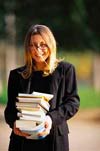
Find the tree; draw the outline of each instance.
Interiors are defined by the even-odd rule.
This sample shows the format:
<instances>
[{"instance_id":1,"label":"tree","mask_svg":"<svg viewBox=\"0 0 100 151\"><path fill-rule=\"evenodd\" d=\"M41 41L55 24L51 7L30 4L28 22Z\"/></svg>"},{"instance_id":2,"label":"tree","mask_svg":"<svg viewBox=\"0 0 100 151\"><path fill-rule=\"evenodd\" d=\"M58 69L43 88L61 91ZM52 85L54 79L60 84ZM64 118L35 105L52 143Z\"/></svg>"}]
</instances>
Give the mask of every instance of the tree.
<instances>
[{"instance_id":1,"label":"tree","mask_svg":"<svg viewBox=\"0 0 100 151\"><path fill-rule=\"evenodd\" d=\"M30 25L35 24L44 24L50 27L52 30L57 40L58 46L63 48L74 49L76 48L81 49L91 48L99 51L100 43L99 45L100 35L100 29L99 31L100 23L99 19L100 13L100 4L99 0L64 0L66 1L58 0L53 1L51 0L38 0L40 1L34 0L26 0L22 1L18 0L5 0L1 3L0 1L0 13L1 11L0 18L0 25L1 39L4 32L5 22L4 24L4 19L2 14L6 14L11 13L15 14L16 18L16 35L17 39L16 40L17 44L21 44L22 46L24 39L25 35Z\"/></svg>"}]
</instances>

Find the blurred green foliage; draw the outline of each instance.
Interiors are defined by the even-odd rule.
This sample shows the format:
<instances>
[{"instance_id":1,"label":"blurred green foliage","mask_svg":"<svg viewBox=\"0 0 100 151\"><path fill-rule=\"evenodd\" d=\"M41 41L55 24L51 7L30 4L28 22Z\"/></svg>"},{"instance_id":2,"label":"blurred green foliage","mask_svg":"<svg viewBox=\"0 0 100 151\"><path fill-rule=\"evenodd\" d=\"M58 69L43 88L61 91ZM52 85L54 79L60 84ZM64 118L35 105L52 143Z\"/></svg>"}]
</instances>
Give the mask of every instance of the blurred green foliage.
<instances>
[{"instance_id":1,"label":"blurred green foliage","mask_svg":"<svg viewBox=\"0 0 100 151\"><path fill-rule=\"evenodd\" d=\"M80 103L80 108L86 109L84 108L100 108L100 92L95 91L92 87L88 86L82 86L84 87L80 86L79 89Z\"/></svg>"},{"instance_id":2,"label":"blurred green foliage","mask_svg":"<svg viewBox=\"0 0 100 151\"><path fill-rule=\"evenodd\" d=\"M6 104L7 102L7 87L6 84L3 88L2 93L0 95L0 103L2 104Z\"/></svg>"},{"instance_id":3,"label":"blurred green foliage","mask_svg":"<svg viewBox=\"0 0 100 151\"><path fill-rule=\"evenodd\" d=\"M77 51L81 52L89 50L100 52L100 19L100 0L69 0L65 1L59 0L51 1L53 0L26 0L22 1L18 0L3 0L5 1L0 1L0 40L4 39L5 41L5 37L7 37L5 20L5 16L11 14L15 15L16 21L15 19L16 31L16 42L17 46L21 45L22 47L26 33L30 25L35 24L44 24L50 27L53 32L55 37L57 41L57 45L59 49L58 52L58 56L73 63L75 65L77 72L78 78L80 78L82 74L83 75L83 79L87 78L86 76L90 77L89 76L91 71L91 64L92 56L88 52L85 57L83 53L82 55L83 59L78 60L79 53L74 54L74 57L67 52L77 52ZM100 107L100 94L97 92L91 87L84 86L84 87L79 85L79 92L81 100L81 106L82 108L91 107ZM0 96L0 102L5 103L6 103L7 100L6 87L4 86L2 93ZM82 66L83 61L84 62L84 66Z\"/></svg>"},{"instance_id":4,"label":"blurred green foliage","mask_svg":"<svg viewBox=\"0 0 100 151\"><path fill-rule=\"evenodd\" d=\"M68 51L66 54L66 51L60 49L59 51L58 49L57 57L63 59L64 57L64 60L69 62L73 64L75 66L76 70L77 77L78 81L78 88L80 99L80 108L100 108L100 92L97 92L93 87L91 83L91 66L93 59L93 54L91 54L88 50L88 53L81 53L79 52L75 53L75 52L73 53ZM0 96L0 103L5 104L7 103L7 86L4 84L3 90Z\"/></svg>"},{"instance_id":5,"label":"blurred green foliage","mask_svg":"<svg viewBox=\"0 0 100 151\"><path fill-rule=\"evenodd\" d=\"M100 52L100 42L99 44L100 38L100 34L99 30L100 26L100 19L99 21L100 15L100 1L98 0L64 0L66 1L58 0L53 1L51 0L38 0L40 1L34 0L23 0L25 1L17 0L5 0L0 2L0 31L2 34L0 34L0 39L2 39L3 38L3 32L5 36L5 26L6 28L5 21L5 16L11 14L15 15L16 21L16 42L18 45L22 45L27 31L30 25L35 24L44 24L50 27L52 30L57 40L57 42L60 48L68 48L68 50L72 50L70 49L76 50L80 49L80 48L84 50L87 48Z\"/></svg>"},{"instance_id":6,"label":"blurred green foliage","mask_svg":"<svg viewBox=\"0 0 100 151\"><path fill-rule=\"evenodd\" d=\"M100 108L100 92L96 92L92 87L88 86L83 86L79 85L78 88L79 93L78 91L80 98L80 108L84 109L93 108ZM7 102L7 96L6 92L7 92L5 87L0 97L0 103L2 104L6 104Z\"/></svg>"}]
</instances>

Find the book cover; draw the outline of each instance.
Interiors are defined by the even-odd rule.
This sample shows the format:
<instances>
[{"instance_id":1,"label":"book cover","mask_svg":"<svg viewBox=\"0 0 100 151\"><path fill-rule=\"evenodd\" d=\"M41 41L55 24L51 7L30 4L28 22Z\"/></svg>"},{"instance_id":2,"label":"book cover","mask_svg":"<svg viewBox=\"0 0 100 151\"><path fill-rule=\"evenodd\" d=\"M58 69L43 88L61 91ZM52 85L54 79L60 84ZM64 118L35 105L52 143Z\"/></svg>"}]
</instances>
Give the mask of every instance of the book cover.
<instances>
[{"instance_id":1,"label":"book cover","mask_svg":"<svg viewBox=\"0 0 100 151\"><path fill-rule=\"evenodd\" d=\"M18 97L22 97L26 98L24 97L28 98L26 97L31 98L44 98L47 102L53 98L53 94L43 93L39 92L35 92L35 90L32 94L20 93L19 92Z\"/></svg>"},{"instance_id":2,"label":"book cover","mask_svg":"<svg viewBox=\"0 0 100 151\"><path fill-rule=\"evenodd\" d=\"M42 106L38 107L34 107L28 106L29 107L25 106L27 107L23 106L16 106L16 107L21 113L21 110L34 111L40 110L38 109ZM45 109L45 111L46 111L46 110Z\"/></svg>"},{"instance_id":3,"label":"book cover","mask_svg":"<svg viewBox=\"0 0 100 151\"><path fill-rule=\"evenodd\" d=\"M37 115L28 115L19 113L18 116L20 121L21 120L30 120L38 122L43 122L45 118L45 115L43 113L40 117L40 115L35 116Z\"/></svg>"},{"instance_id":4,"label":"book cover","mask_svg":"<svg viewBox=\"0 0 100 151\"><path fill-rule=\"evenodd\" d=\"M29 96L26 97L22 96L24 97L18 96L17 98L19 102L35 102L39 100L43 100L42 99L46 101L44 98L45 97L40 96L42 97L27 97Z\"/></svg>"},{"instance_id":5,"label":"book cover","mask_svg":"<svg viewBox=\"0 0 100 151\"><path fill-rule=\"evenodd\" d=\"M20 111L22 114L33 115L37 115L46 114L48 112L40 106L37 108L33 108L30 110L25 109L21 109Z\"/></svg>"},{"instance_id":6,"label":"book cover","mask_svg":"<svg viewBox=\"0 0 100 151\"><path fill-rule=\"evenodd\" d=\"M49 101L50 100L53 98L53 95L51 94L36 92L31 93L33 94L19 93L17 98L18 102L16 102L16 108L20 111L17 114L17 115L19 118L20 119L16 121L16 123L17 127L24 132L28 133L29 134L31 135L27 138L30 139L41 139L45 137L46 136L42 137L38 137L38 132L42 131L46 128L44 128L44 123L47 111L49 111L50 106ZM37 125L38 122L38 127Z\"/></svg>"},{"instance_id":7,"label":"book cover","mask_svg":"<svg viewBox=\"0 0 100 151\"><path fill-rule=\"evenodd\" d=\"M21 113L25 115L28 115L33 116L31 115L36 116L41 116L45 114L46 113L42 108L41 106L38 110L34 110L30 111L26 110L21 110Z\"/></svg>"},{"instance_id":8,"label":"book cover","mask_svg":"<svg viewBox=\"0 0 100 151\"><path fill-rule=\"evenodd\" d=\"M45 136L41 137L42 136L38 136L38 133L44 130L45 130L44 124L44 120L42 123L35 127L30 129L27 128L27 129L20 128L20 130L26 133L27 133L31 135L26 138L28 139L41 139L45 138Z\"/></svg>"},{"instance_id":9,"label":"book cover","mask_svg":"<svg viewBox=\"0 0 100 151\"><path fill-rule=\"evenodd\" d=\"M31 94L38 96L43 96L46 100L47 101L51 100L53 98L53 94L44 93L33 91L33 93Z\"/></svg>"},{"instance_id":10,"label":"book cover","mask_svg":"<svg viewBox=\"0 0 100 151\"><path fill-rule=\"evenodd\" d=\"M38 107L39 105L39 103L35 102L16 102L16 107L29 107L33 108L34 107Z\"/></svg>"},{"instance_id":11,"label":"book cover","mask_svg":"<svg viewBox=\"0 0 100 151\"><path fill-rule=\"evenodd\" d=\"M35 127L41 123L39 122L28 120L16 120L16 127L19 128L28 129L26 128L30 129L34 127Z\"/></svg>"},{"instance_id":12,"label":"book cover","mask_svg":"<svg viewBox=\"0 0 100 151\"><path fill-rule=\"evenodd\" d=\"M50 106L50 104L46 101L45 100L40 98L41 99L35 100L33 100L29 101L30 97L29 99L28 97L26 102L23 97L22 99L21 97L21 101L17 102L16 101L16 106L19 107L23 106L26 107L26 106L29 107L30 106L31 107L35 107L40 104L40 106L41 106L48 111Z\"/></svg>"}]
</instances>

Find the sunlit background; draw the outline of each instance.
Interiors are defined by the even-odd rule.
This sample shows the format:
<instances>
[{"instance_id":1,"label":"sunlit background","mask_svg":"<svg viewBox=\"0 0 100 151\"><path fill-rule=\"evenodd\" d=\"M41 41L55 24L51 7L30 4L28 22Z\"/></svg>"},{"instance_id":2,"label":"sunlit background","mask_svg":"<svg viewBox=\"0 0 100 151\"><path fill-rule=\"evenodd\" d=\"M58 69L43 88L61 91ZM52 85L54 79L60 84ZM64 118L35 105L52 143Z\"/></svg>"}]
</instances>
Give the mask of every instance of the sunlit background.
<instances>
[{"instance_id":1,"label":"sunlit background","mask_svg":"<svg viewBox=\"0 0 100 151\"><path fill-rule=\"evenodd\" d=\"M48 26L53 32L57 42L57 57L60 58L65 58L63 59L75 65L78 85L78 89L81 101L80 105L80 109L76 116L69 120L69 127L70 131L69 135L70 147L70 151L99 151L100 147L100 1L98 0L54 0L56 1L48 0L23 0L25 1L17 0L5 0L0 2L0 121L1 127L0 134L0 151L7 151L9 141L10 129L7 125L4 120L4 109L7 102L7 83L10 70L24 65L24 39L27 31L31 24L44 24Z\"/></svg>"}]
</instances>

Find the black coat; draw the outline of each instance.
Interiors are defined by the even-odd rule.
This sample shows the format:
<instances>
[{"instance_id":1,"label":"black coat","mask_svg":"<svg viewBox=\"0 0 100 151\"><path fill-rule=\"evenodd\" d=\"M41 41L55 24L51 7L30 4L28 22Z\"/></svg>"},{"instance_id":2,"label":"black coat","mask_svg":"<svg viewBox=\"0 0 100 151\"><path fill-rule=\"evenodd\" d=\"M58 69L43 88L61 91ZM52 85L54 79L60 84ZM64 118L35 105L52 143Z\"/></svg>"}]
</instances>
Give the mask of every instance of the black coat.
<instances>
[{"instance_id":1,"label":"black coat","mask_svg":"<svg viewBox=\"0 0 100 151\"><path fill-rule=\"evenodd\" d=\"M35 91L54 94L54 98L50 101L50 111L47 113L52 119L53 124L50 135L48 135L45 139L39 140L28 140L23 137L18 136L13 133L13 130L11 134L9 150L12 151L25 151L29 150L29 147L36 149L38 151L38 148L45 151L68 151L69 149L68 136L68 129L67 120L68 120L75 115L79 108L80 100L77 91L77 84L74 66L72 64L65 62L60 62L58 66L54 72L50 75L45 77L42 76L42 72L41 71L37 71L33 72L31 77L27 79L25 79L21 76L20 72L24 69L24 67L18 68L10 72L8 83L8 101L7 105L5 109L5 119L11 128L13 128L14 121L17 119L17 110L15 104L18 93L31 93ZM14 147L15 149L12 148Z\"/></svg>"}]
</instances>

